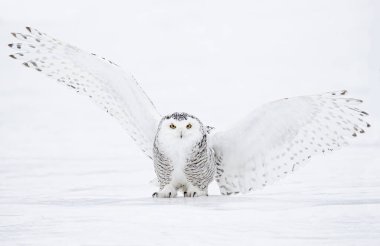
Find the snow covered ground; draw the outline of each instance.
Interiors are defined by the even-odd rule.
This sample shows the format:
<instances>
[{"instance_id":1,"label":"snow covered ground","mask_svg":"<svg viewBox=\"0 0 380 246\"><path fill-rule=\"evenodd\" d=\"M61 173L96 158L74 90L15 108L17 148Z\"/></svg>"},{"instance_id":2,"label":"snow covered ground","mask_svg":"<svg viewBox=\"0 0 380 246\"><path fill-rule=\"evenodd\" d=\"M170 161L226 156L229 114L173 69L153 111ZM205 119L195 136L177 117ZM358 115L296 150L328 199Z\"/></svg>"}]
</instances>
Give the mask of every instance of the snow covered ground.
<instances>
[{"instance_id":1,"label":"snow covered ground","mask_svg":"<svg viewBox=\"0 0 380 246\"><path fill-rule=\"evenodd\" d=\"M267 188L248 195L221 197L215 184L211 188L211 196L199 198L152 199L151 194L157 189L148 183L154 176L152 163L140 151L116 122L84 98L35 72L29 71L7 57L11 50L0 48L0 245L380 245L380 137L379 130L380 96L380 4L376 1L237 1L233 3L225 1L119 1L96 2L71 0L58 2L37 0L12 2L0 1L0 43L3 47L12 40L8 32L22 30L23 26L30 25L68 42L111 59L132 72L163 114L175 111L185 111L196 115L207 124L220 128L227 127L262 103L279 98L347 88L353 96L365 99L363 107L371 113L373 129L350 147L329 155L317 158L291 176Z\"/></svg>"},{"instance_id":2,"label":"snow covered ground","mask_svg":"<svg viewBox=\"0 0 380 246\"><path fill-rule=\"evenodd\" d=\"M345 150L336 155L317 161L285 180L252 195L220 197L214 187L212 196L199 198L154 199L150 197L155 188L147 184L151 168L146 160L131 155L124 158L65 158L3 159L0 168L1 187L0 206L0 233L1 245L255 245L377 245L380 241L380 165L380 158L377 150L364 147Z\"/></svg>"}]
</instances>

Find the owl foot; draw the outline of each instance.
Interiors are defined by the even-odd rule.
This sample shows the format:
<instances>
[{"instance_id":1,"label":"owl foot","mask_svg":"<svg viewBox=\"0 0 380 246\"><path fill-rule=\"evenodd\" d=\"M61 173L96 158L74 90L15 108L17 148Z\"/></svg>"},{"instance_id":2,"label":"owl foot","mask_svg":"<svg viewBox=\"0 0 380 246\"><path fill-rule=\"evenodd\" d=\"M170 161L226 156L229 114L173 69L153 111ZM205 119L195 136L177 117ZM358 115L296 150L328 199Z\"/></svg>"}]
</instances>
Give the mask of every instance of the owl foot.
<instances>
[{"instance_id":1,"label":"owl foot","mask_svg":"<svg viewBox=\"0 0 380 246\"><path fill-rule=\"evenodd\" d=\"M206 190L201 190L198 188L194 186L189 186L186 190L185 192L184 190L184 197L195 197L204 196L208 196L207 188Z\"/></svg>"},{"instance_id":2,"label":"owl foot","mask_svg":"<svg viewBox=\"0 0 380 246\"><path fill-rule=\"evenodd\" d=\"M177 196L177 191L173 186L167 185L161 190L157 192L154 192L152 195L153 198L173 198Z\"/></svg>"},{"instance_id":3,"label":"owl foot","mask_svg":"<svg viewBox=\"0 0 380 246\"><path fill-rule=\"evenodd\" d=\"M197 195L198 197L197 192L184 192L184 197L197 197Z\"/></svg>"}]
</instances>

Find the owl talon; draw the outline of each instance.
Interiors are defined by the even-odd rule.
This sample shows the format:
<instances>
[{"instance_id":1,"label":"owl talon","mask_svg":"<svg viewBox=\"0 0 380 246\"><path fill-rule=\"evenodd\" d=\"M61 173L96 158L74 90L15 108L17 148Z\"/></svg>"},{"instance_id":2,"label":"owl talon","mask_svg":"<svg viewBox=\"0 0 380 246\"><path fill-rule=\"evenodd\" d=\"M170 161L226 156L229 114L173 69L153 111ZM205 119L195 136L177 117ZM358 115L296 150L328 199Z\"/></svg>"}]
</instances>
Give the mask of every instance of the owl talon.
<instances>
[{"instance_id":1,"label":"owl talon","mask_svg":"<svg viewBox=\"0 0 380 246\"><path fill-rule=\"evenodd\" d=\"M177 191L174 186L168 185L161 189L160 190L160 191L153 193L152 197L163 198L175 198L177 195Z\"/></svg>"},{"instance_id":2,"label":"owl talon","mask_svg":"<svg viewBox=\"0 0 380 246\"><path fill-rule=\"evenodd\" d=\"M198 197L197 192L184 192L184 197L197 197L197 195Z\"/></svg>"},{"instance_id":3,"label":"owl talon","mask_svg":"<svg viewBox=\"0 0 380 246\"><path fill-rule=\"evenodd\" d=\"M207 189L203 190L198 188L198 187L192 185L188 185L190 186L186 187L186 191L184 191L184 197L194 197L207 196L208 194Z\"/></svg>"}]
</instances>

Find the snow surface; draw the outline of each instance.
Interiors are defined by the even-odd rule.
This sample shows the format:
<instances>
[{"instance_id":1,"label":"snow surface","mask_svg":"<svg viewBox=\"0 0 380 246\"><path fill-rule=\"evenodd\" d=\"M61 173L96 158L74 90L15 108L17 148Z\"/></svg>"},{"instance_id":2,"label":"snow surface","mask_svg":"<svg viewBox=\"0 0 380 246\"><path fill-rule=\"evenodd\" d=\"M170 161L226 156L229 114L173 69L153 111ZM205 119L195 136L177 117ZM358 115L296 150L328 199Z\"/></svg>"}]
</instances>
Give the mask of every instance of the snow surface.
<instances>
[{"instance_id":1,"label":"snow surface","mask_svg":"<svg viewBox=\"0 0 380 246\"><path fill-rule=\"evenodd\" d=\"M329 155L317 158L291 176L271 186L250 195L221 197L215 182L211 188L211 196L199 198L152 199L151 194L157 189L148 183L154 177L153 166L117 123L85 98L80 96L37 73L26 69L6 56L13 51L6 48L0 49L0 245L380 245L380 136L379 132L380 54L380 5L378 1L279 1L219 1L86 1L0 1L0 45L12 42L9 32L22 30L23 26L30 25L70 43L109 58L132 72L163 114L184 110L199 117L204 123L220 129L227 127L264 102L290 96L309 94L347 88L353 96L365 99L363 107L371 113L373 129L350 147Z\"/></svg>"}]
</instances>

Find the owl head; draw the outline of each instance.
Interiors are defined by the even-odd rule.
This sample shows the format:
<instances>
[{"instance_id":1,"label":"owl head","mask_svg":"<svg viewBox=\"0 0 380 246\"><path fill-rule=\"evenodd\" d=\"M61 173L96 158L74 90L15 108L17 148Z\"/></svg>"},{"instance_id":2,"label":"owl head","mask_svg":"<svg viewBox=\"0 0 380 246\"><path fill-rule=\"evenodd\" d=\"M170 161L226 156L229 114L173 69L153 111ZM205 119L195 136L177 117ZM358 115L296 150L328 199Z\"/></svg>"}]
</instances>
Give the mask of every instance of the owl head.
<instances>
[{"instance_id":1,"label":"owl head","mask_svg":"<svg viewBox=\"0 0 380 246\"><path fill-rule=\"evenodd\" d=\"M194 139L198 139L203 137L205 131L203 125L198 118L189 114L185 113L179 113L177 112L170 115L164 116L161 121L159 125L158 133L160 136L160 138L164 138L167 140L173 140L182 141Z\"/></svg>"}]
</instances>

